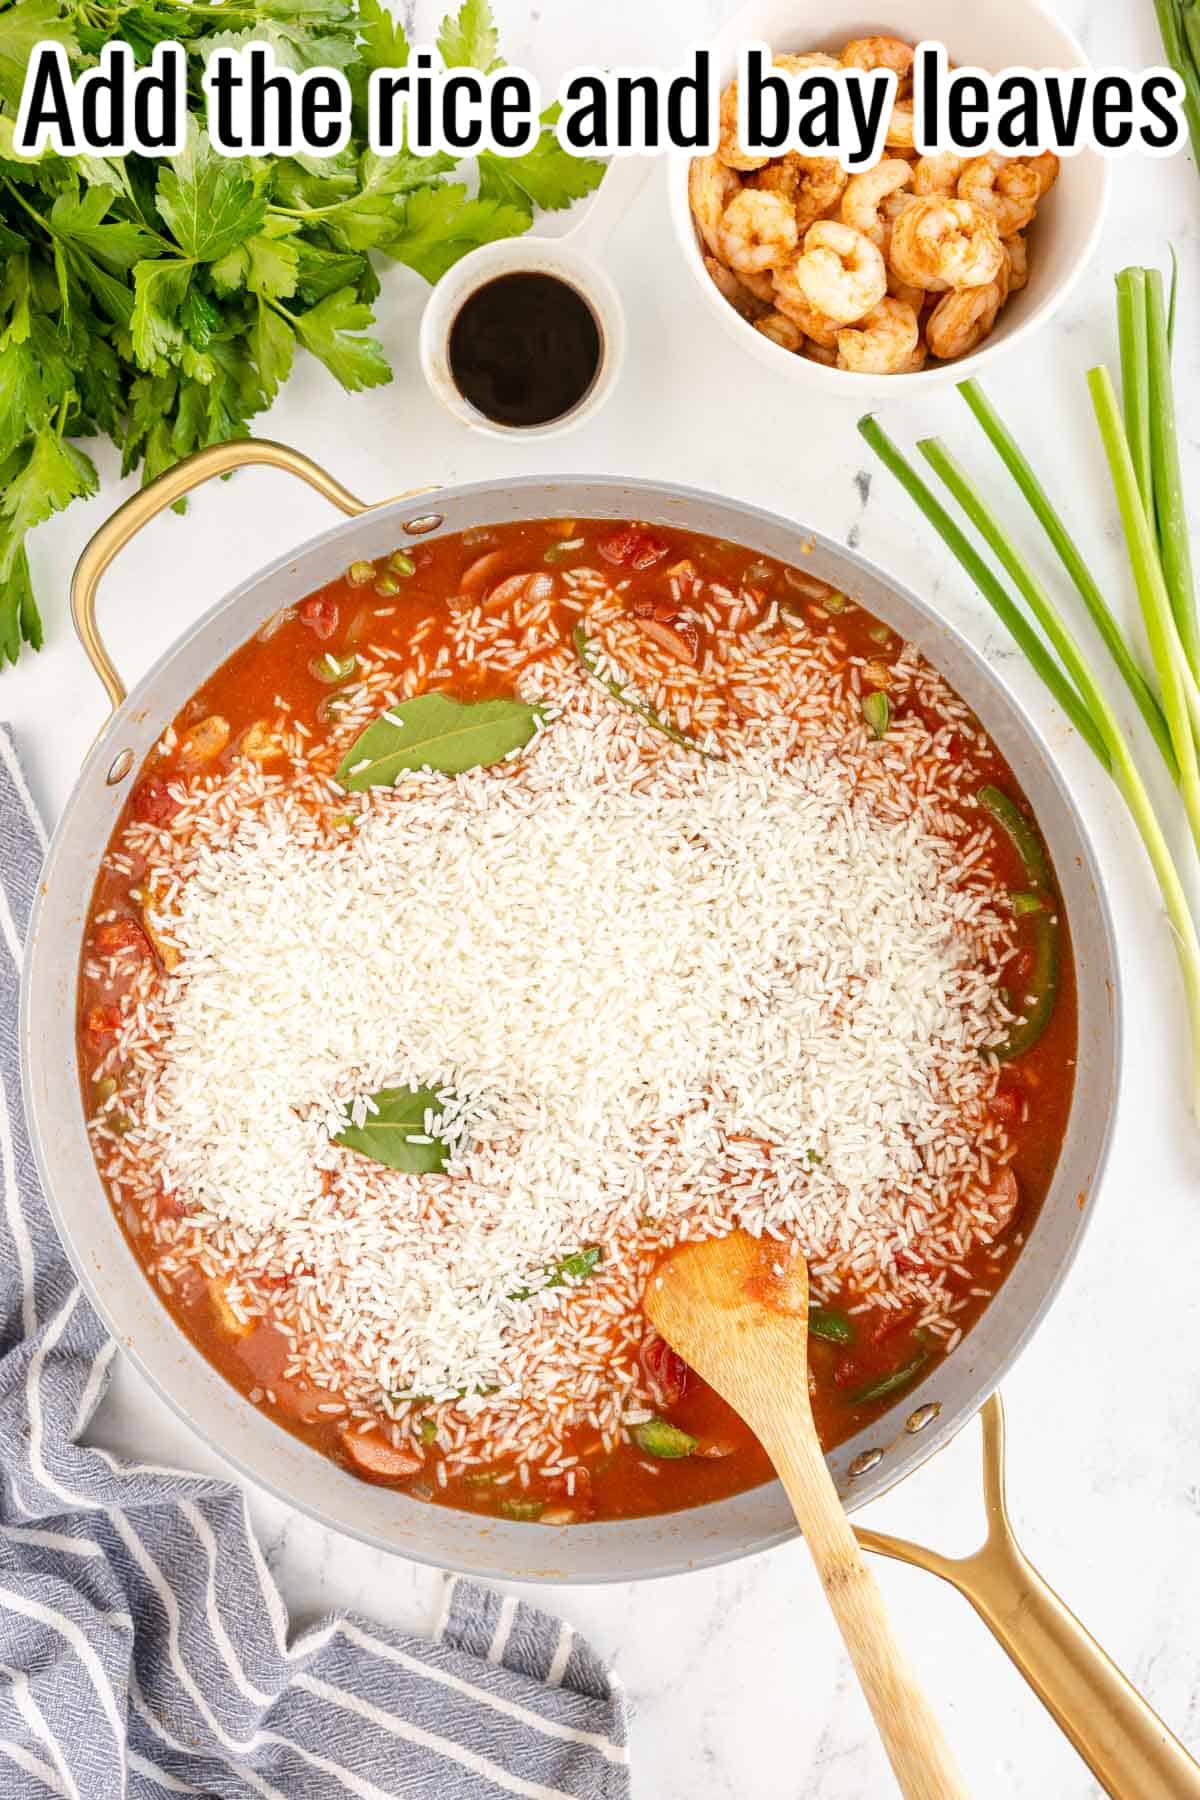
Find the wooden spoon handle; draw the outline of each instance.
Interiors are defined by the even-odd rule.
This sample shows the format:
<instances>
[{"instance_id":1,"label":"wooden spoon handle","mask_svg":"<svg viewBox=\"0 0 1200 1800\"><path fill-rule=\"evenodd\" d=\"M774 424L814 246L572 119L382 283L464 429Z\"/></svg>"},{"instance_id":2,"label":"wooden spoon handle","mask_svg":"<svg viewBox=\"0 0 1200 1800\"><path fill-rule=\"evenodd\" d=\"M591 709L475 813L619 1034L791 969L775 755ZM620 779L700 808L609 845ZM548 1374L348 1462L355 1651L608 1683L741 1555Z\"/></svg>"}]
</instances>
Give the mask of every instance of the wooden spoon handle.
<instances>
[{"instance_id":1,"label":"wooden spoon handle","mask_svg":"<svg viewBox=\"0 0 1200 1800\"><path fill-rule=\"evenodd\" d=\"M938 1723L893 1632L880 1590L867 1566L815 1438L809 1440L782 1430L769 1450L802 1529L901 1790L908 1800L967 1800L967 1790Z\"/></svg>"}]
</instances>

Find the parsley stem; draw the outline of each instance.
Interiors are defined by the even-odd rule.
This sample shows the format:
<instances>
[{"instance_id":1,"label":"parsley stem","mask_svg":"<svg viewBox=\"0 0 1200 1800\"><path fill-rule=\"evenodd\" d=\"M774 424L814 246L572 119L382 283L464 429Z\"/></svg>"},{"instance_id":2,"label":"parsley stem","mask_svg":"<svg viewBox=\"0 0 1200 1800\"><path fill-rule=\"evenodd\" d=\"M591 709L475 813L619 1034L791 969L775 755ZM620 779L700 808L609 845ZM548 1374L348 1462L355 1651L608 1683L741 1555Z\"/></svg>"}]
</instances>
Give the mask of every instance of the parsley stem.
<instances>
[{"instance_id":1,"label":"parsley stem","mask_svg":"<svg viewBox=\"0 0 1200 1800\"><path fill-rule=\"evenodd\" d=\"M18 203L31 218L35 220L50 237L54 235L51 227L47 220L32 206L16 185L5 179L2 184L5 189Z\"/></svg>"},{"instance_id":2,"label":"parsley stem","mask_svg":"<svg viewBox=\"0 0 1200 1800\"><path fill-rule=\"evenodd\" d=\"M358 198L357 193L348 196L344 199L324 206L296 208L286 206L273 202L268 207L268 214L300 219L314 218L330 214L340 210Z\"/></svg>"}]
</instances>

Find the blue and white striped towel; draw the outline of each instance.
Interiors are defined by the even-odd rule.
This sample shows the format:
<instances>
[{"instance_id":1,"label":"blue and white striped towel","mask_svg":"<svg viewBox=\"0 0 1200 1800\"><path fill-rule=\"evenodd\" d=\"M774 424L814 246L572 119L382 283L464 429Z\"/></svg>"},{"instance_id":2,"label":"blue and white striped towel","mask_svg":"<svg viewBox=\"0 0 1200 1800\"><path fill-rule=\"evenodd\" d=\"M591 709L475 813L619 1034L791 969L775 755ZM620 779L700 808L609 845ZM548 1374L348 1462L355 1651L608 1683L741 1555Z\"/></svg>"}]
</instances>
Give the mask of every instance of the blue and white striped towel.
<instances>
[{"instance_id":1,"label":"blue and white striped towel","mask_svg":"<svg viewBox=\"0 0 1200 1800\"><path fill-rule=\"evenodd\" d=\"M9 738L0 732L0 1798L67 1796L72 1800L162 1800L173 1795L279 1800L496 1800L500 1798L626 1800L629 1793L624 1707L615 1681L567 1624L465 1581L451 1583L437 1641L430 1643L348 1617L329 1620L289 1641L286 1613L249 1526L244 1498L232 1484L148 1465L128 1464L77 1441L104 1390L114 1347L78 1287L51 1224L36 1177L19 1094L15 1023L21 948L45 844Z\"/></svg>"}]
</instances>

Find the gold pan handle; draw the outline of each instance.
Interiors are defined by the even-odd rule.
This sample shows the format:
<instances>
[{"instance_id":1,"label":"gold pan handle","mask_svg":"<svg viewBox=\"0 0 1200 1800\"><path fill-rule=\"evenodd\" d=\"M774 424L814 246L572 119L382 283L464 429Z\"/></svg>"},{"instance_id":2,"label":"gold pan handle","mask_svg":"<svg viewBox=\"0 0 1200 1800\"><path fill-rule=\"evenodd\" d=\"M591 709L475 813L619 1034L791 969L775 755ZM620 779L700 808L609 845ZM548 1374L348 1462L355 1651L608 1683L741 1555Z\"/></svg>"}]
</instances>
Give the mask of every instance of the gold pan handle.
<instances>
[{"instance_id":1,"label":"gold pan handle","mask_svg":"<svg viewBox=\"0 0 1200 1800\"><path fill-rule=\"evenodd\" d=\"M989 1533L982 1548L969 1558L947 1558L923 1546L863 1528L856 1531L862 1548L921 1567L949 1582L971 1603L1113 1800L1200 1800L1200 1767L1026 1558L1013 1534L1006 1506L1004 1460L1004 1417L999 1395L993 1395L982 1409L984 1490Z\"/></svg>"},{"instance_id":2,"label":"gold pan handle","mask_svg":"<svg viewBox=\"0 0 1200 1800\"><path fill-rule=\"evenodd\" d=\"M77 634L116 711L127 693L101 638L95 616L96 593L101 578L115 556L144 525L196 487L209 480L249 465L263 464L280 469L304 481L349 516L357 516L370 508L303 453L269 440L235 440L203 449L182 460L122 504L89 540L76 565L71 584L71 610Z\"/></svg>"}]
</instances>

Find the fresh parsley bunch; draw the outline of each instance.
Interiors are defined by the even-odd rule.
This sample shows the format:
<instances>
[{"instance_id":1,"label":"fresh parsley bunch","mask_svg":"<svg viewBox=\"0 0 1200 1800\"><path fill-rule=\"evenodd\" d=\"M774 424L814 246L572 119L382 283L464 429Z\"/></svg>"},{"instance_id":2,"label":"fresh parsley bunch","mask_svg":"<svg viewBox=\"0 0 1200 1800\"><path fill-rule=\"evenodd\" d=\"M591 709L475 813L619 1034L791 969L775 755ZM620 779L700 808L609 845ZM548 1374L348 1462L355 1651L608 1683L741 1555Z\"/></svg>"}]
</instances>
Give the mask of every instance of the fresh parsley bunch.
<instances>
[{"instance_id":1,"label":"fresh parsley bunch","mask_svg":"<svg viewBox=\"0 0 1200 1800\"><path fill-rule=\"evenodd\" d=\"M105 432L122 451L123 473L141 466L146 481L197 448L244 434L289 375L297 344L319 358L343 387L354 391L392 378L380 344L367 333L379 285L373 253L404 262L432 282L472 247L528 230L536 207L561 209L595 188L601 166L567 156L555 141L548 113L538 144L517 160L481 154L473 192L449 156L379 158L366 147L364 98L372 69L405 66L410 51L402 28L373 0L0 0L0 663L16 660L23 641L39 648L43 635L25 548L26 532L98 485L94 464L74 440ZM143 61L163 39L187 46L191 130L185 153L174 159L14 156L14 122L30 52L46 38L63 45L75 70L93 64L105 43L123 38ZM352 140L335 158L222 158L213 151L203 128L202 69L211 48L268 41L281 67L335 66L345 72L355 101ZM493 68L500 59L488 0L469 0L442 24L438 44L447 65Z\"/></svg>"}]
</instances>

